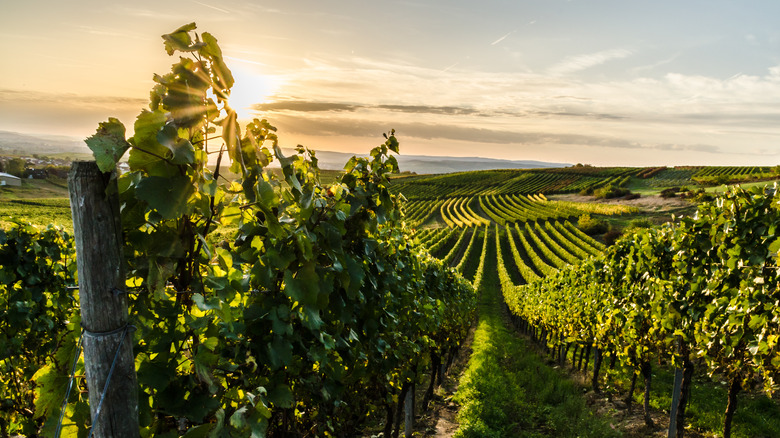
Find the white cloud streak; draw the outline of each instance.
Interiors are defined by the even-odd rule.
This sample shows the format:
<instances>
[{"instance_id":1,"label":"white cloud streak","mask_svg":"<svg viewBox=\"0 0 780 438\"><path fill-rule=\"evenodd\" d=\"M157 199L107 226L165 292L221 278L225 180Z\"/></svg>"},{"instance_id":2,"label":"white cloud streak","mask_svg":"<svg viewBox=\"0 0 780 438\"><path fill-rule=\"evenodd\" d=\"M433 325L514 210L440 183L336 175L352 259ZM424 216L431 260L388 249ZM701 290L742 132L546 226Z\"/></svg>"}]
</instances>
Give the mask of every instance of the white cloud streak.
<instances>
[{"instance_id":1,"label":"white cloud streak","mask_svg":"<svg viewBox=\"0 0 780 438\"><path fill-rule=\"evenodd\" d=\"M625 58L632 55L631 51L624 49L612 49L594 53L572 56L565 59L549 68L548 72L555 76L559 76L566 75L588 69L605 63L611 60Z\"/></svg>"},{"instance_id":2,"label":"white cloud streak","mask_svg":"<svg viewBox=\"0 0 780 438\"><path fill-rule=\"evenodd\" d=\"M191 0L192 2L201 6L227 14L230 14L231 12L225 9L221 8L211 5L194 0Z\"/></svg>"},{"instance_id":3,"label":"white cloud streak","mask_svg":"<svg viewBox=\"0 0 780 438\"><path fill-rule=\"evenodd\" d=\"M507 33L491 43L490 45L492 46L497 44L503 41L504 40L516 31L517 30L514 30Z\"/></svg>"}]
</instances>

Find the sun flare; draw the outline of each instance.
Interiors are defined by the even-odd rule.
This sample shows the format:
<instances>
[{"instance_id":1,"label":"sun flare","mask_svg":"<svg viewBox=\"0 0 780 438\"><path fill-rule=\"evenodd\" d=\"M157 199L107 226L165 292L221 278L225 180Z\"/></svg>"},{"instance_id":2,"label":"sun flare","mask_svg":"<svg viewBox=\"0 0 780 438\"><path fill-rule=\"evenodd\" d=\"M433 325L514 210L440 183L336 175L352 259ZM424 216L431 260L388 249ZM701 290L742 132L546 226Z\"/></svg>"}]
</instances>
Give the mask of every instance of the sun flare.
<instances>
[{"instance_id":1,"label":"sun flare","mask_svg":"<svg viewBox=\"0 0 780 438\"><path fill-rule=\"evenodd\" d=\"M268 102L270 97L277 92L281 84L281 80L277 77L263 74L239 67L233 69L233 74L235 82L230 95L229 102L231 107L235 110L238 115L239 119L251 119L257 116L257 110L253 109L254 105Z\"/></svg>"}]
</instances>

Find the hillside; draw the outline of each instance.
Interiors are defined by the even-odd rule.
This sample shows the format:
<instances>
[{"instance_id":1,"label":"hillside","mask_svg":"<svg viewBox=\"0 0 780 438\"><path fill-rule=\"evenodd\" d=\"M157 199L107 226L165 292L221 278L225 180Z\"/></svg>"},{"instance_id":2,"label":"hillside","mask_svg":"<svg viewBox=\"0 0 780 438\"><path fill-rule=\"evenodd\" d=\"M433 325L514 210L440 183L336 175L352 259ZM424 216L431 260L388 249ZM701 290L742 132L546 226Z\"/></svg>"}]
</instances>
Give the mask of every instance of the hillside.
<instances>
[{"instance_id":1,"label":"hillside","mask_svg":"<svg viewBox=\"0 0 780 438\"><path fill-rule=\"evenodd\" d=\"M429 174L498 169L523 169L563 167L569 165L564 163L556 163L527 160L510 160L476 157L458 157L415 155L399 155L397 158L402 171L420 174ZM74 137L38 135L6 131L0 131L0 155L22 156L45 155L71 156L75 159L88 159L90 152L83 140ZM342 170L345 163L356 153L350 153L330 151L316 151L320 169L327 170ZM288 154L294 153L293 149L284 148L284 152ZM279 166L275 163L271 166Z\"/></svg>"}]
</instances>

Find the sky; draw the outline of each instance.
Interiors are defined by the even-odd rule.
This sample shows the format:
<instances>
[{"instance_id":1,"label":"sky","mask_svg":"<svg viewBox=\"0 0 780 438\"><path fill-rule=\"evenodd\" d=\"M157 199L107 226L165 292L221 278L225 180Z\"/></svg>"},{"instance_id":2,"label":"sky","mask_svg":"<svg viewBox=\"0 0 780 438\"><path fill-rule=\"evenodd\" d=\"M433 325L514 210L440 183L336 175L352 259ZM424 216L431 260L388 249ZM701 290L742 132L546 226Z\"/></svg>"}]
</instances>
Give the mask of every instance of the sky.
<instances>
[{"instance_id":1,"label":"sky","mask_svg":"<svg viewBox=\"0 0 780 438\"><path fill-rule=\"evenodd\" d=\"M3 0L0 31L0 130L87 138L107 117L118 117L127 127L148 103L153 73L165 74L176 60L165 53L160 36L190 22L217 37L236 80L230 101L244 119L264 118L277 127L282 147L302 144L316 150L363 153L384 140L381 134L395 128L402 154L479 157L627 166L692 165L778 165L780 156L780 2L705 0L505 0L310 1L182 0L117 2L88 0Z\"/></svg>"}]
</instances>

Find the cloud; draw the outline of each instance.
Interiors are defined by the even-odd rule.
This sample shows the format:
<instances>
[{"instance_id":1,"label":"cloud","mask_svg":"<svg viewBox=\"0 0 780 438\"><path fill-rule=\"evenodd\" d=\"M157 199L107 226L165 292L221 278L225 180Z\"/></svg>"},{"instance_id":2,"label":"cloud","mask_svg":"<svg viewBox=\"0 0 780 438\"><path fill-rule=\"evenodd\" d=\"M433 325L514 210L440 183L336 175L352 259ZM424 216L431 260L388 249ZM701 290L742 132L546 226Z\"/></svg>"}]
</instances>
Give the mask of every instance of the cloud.
<instances>
[{"instance_id":1,"label":"cloud","mask_svg":"<svg viewBox=\"0 0 780 438\"><path fill-rule=\"evenodd\" d=\"M616 136L562 133L551 131L529 131L483 128L456 124L416 122L394 123L350 117L300 117L293 115L281 115L273 119L274 123L285 133L322 136L326 135L360 137L375 137L391 128L396 130L397 137L408 140L413 139L444 141L453 141L482 144L516 145L534 147L542 147L546 145L557 145L632 150L688 151L692 152L723 153L722 149L714 145L673 143L653 143L636 141Z\"/></svg>"},{"instance_id":2,"label":"cloud","mask_svg":"<svg viewBox=\"0 0 780 438\"><path fill-rule=\"evenodd\" d=\"M274 102L253 105L252 109L262 112L279 111L310 112L353 112L362 109L373 110L385 110L394 112L418 114L463 115L475 115L481 113L473 108L453 106L404 105L396 104L366 105L332 102L317 102L298 100L283 100Z\"/></svg>"},{"instance_id":3,"label":"cloud","mask_svg":"<svg viewBox=\"0 0 780 438\"><path fill-rule=\"evenodd\" d=\"M196 0L190 0L194 3L207 8L221 12L225 14L231 14L232 12L222 8L204 3L201 2Z\"/></svg>"},{"instance_id":4,"label":"cloud","mask_svg":"<svg viewBox=\"0 0 780 438\"><path fill-rule=\"evenodd\" d=\"M588 54L580 55L569 57L549 68L549 73L556 76L560 76L569 74L588 69L595 66L603 64L611 60L625 58L633 54L631 51L624 49L614 49Z\"/></svg>"},{"instance_id":5,"label":"cloud","mask_svg":"<svg viewBox=\"0 0 780 438\"><path fill-rule=\"evenodd\" d=\"M115 116L125 123L129 135L136 116L148 103L148 99L107 96L85 96L72 93L50 93L34 91L0 89L0 129L31 132L49 132L84 138L93 133L99 122ZM46 131L41 131L41 126L45 126Z\"/></svg>"},{"instance_id":6,"label":"cloud","mask_svg":"<svg viewBox=\"0 0 780 438\"><path fill-rule=\"evenodd\" d=\"M513 33L517 31L515 30L514 30L507 33L491 43L490 44L491 46L499 43L508 37Z\"/></svg>"},{"instance_id":7,"label":"cloud","mask_svg":"<svg viewBox=\"0 0 780 438\"><path fill-rule=\"evenodd\" d=\"M74 93L54 93L26 90L0 89L0 102L26 102L49 103L59 103L74 106L84 105L101 106L110 106L114 105L127 106L144 106L149 103L147 99L112 96L81 95Z\"/></svg>"},{"instance_id":8,"label":"cloud","mask_svg":"<svg viewBox=\"0 0 780 438\"><path fill-rule=\"evenodd\" d=\"M720 148L712 145L702 144L678 144L665 143L661 144L648 145L648 147L653 149L665 151L690 151L695 152L716 153L720 153L723 151Z\"/></svg>"},{"instance_id":9,"label":"cloud","mask_svg":"<svg viewBox=\"0 0 780 438\"><path fill-rule=\"evenodd\" d=\"M271 111L285 111L308 112L343 111L353 112L361 106L343 103L323 102L315 102L292 100L282 101L252 105L252 109L262 112Z\"/></svg>"},{"instance_id":10,"label":"cloud","mask_svg":"<svg viewBox=\"0 0 780 438\"><path fill-rule=\"evenodd\" d=\"M376 108L408 113L446 114L447 115L472 115L479 114L480 112L472 108L453 106L438 106L416 105L377 105Z\"/></svg>"},{"instance_id":11,"label":"cloud","mask_svg":"<svg viewBox=\"0 0 780 438\"><path fill-rule=\"evenodd\" d=\"M677 52L670 57L661 60L650 64L634 67L628 70L632 74L636 75L644 71L651 70L664 65L669 64L676 60L680 56L682 52Z\"/></svg>"}]
</instances>

